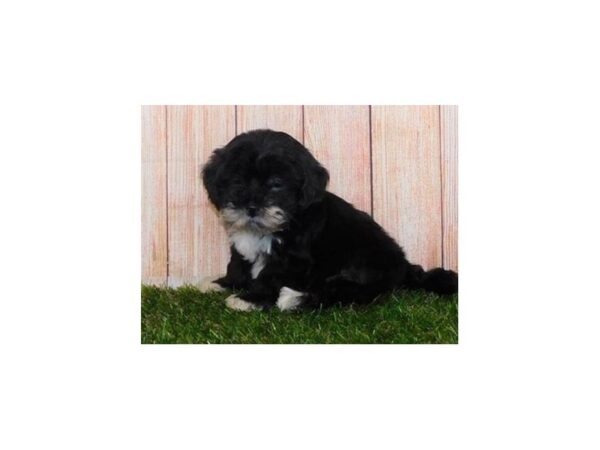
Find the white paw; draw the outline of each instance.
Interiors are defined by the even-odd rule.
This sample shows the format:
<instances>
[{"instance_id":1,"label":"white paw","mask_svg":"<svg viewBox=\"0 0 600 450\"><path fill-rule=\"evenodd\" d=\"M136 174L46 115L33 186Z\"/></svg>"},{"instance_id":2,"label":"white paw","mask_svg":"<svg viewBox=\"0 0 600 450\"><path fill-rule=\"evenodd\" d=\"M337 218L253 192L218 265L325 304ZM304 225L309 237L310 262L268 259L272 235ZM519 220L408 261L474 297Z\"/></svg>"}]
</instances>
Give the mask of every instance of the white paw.
<instances>
[{"instance_id":1,"label":"white paw","mask_svg":"<svg viewBox=\"0 0 600 450\"><path fill-rule=\"evenodd\" d=\"M278 308L282 311L293 310L299 307L302 302L302 298L304 293L296 291L292 289L287 287L281 288L277 303Z\"/></svg>"},{"instance_id":2,"label":"white paw","mask_svg":"<svg viewBox=\"0 0 600 450\"><path fill-rule=\"evenodd\" d=\"M244 311L250 311L258 309L257 306L240 298L235 295L230 295L225 301L226 305L230 308L235 310Z\"/></svg>"},{"instance_id":3,"label":"white paw","mask_svg":"<svg viewBox=\"0 0 600 450\"><path fill-rule=\"evenodd\" d=\"M199 290L203 293L216 292L221 292L226 289L221 286L213 281L217 279L222 277L206 277L201 280L198 286Z\"/></svg>"}]
</instances>

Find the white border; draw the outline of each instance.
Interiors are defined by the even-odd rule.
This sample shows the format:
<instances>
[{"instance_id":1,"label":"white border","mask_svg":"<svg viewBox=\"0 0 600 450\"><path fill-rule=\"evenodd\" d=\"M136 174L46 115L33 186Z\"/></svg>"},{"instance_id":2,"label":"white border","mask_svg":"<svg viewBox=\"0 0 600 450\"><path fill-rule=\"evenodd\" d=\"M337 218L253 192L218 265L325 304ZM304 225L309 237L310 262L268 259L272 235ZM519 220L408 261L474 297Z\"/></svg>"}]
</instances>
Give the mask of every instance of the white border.
<instances>
[{"instance_id":1,"label":"white border","mask_svg":"<svg viewBox=\"0 0 600 450\"><path fill-rule=\"evenodd\" d=\"M2 8L0 32L4 45L1 117L2 273L5 281L0 310L2 448L398 448L597 448L598 340L597 260L598 256L598 118L597 16L586 2L543 4L509 1L498 4L459 2L306 2L288 5L260 0L255 2L212 2L210 6L186 2L106 2L97 7L68 1L19 3ZM460 346L140 346L139 341L139 105L151 103L217 104L221 103L460 104Z\"/></svg>"}]
</instances>

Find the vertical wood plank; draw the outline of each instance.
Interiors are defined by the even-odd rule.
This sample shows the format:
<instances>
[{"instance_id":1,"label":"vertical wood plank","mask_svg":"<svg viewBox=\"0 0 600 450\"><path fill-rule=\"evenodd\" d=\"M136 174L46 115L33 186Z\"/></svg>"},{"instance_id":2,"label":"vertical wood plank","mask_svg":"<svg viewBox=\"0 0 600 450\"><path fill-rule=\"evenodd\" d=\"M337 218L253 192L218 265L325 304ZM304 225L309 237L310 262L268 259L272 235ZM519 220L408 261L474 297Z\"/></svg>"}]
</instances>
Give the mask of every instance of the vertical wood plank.
<instances>
[{"instance_id":1,"label":"vertical wood plank","mask_svg":"<svg viewBox=\"0 0 600 450\"><path fill-rule=\"evenodd\" d=\"M170 286L178 286L185 283L196 284L203 276L216 275L225 272L229 252L226 235L219 222L218 216L208 199L201 180L201 168L215 148L225 145L235 134L235 106L169 106L167 110L168 130L168 170L169 272L168 281Z\"/></svg>"},{"instance_id":2,"label":"vertical wood plank","mask_svg":"<svg viewBox=\"0 0 600 450\"><path fill-rule=\"evenodd\" d=\"M405 250L410 261L422 265L426 268L439 267L442 262L441 180L439 110L439 106L373 106L372 111L372 140L374 217L398 242Z\"/></svg>"},{"instance_id":3,"label":"vertical wood plank","mask_svg":"<svg viewBox=\"0 0 600 450\"><path fill-rule=\"evenodd\" d=\"M370 155L369 106L304 106L304 144L330 172L329 190L352 204L359 209L371 213L371 186Z\"/></svg>"},{"instance_id":4,"label":"vertical wood plank","mask_svg":"<svg viewBox=\"0 0 600 450\"><path fill-rule=\"evenodd\" d=\"M237 108L237 134L251 130L268 128L273 130L286 132L302 143L303 141L303 129L302 106L264 105L239 105Z\"/></svg>"},{"instance_id":5,"label":"vertical wood plank","mask_svg":"<svg viewBox=\"0 0 600 450\"><path fill-rule=\"evenodd\" d=\"M141 241L142 283L164 285L167 280L167 222L166 179L167 171L166 132L166 111L165 106L141 106L141 132L142 168Z\"/></svg>"},{"instance_id":6,"label":"vertical wood plank","mask_svg":"<svg viewBox=\"0 0 600 450\"><path fill-rule=\"evenodd\" d=\"M442 213L443 241L443 267L452 270L458 271L458 107L454 105L442 105L440 109L442 180Z\"/></svg>"}]
</instances>

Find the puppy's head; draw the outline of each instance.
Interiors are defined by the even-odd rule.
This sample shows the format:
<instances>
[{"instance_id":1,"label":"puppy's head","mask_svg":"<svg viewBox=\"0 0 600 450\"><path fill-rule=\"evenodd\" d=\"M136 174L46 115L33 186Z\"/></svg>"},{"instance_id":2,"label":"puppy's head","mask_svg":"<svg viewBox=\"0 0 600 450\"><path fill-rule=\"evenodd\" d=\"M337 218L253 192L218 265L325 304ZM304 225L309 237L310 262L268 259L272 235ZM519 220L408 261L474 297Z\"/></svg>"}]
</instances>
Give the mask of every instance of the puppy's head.
<instances>
[{"instance_id":1,"label":"puppy's head","mask_svg":"<svg viewBox=\"0 0 600 450\"><path fill-rule=\"evenodd\" d=\"M269 233L281 230L297 214L312 204L321 200L324 195L329 176L327 172L301 143L285 133L268 130L257 130L237 136L223 148L215 150L208 162L203 169L203 181L210 200L218 209L226 227L231 230L250 227L265 233Z\"/></svg>"}]
</instances>

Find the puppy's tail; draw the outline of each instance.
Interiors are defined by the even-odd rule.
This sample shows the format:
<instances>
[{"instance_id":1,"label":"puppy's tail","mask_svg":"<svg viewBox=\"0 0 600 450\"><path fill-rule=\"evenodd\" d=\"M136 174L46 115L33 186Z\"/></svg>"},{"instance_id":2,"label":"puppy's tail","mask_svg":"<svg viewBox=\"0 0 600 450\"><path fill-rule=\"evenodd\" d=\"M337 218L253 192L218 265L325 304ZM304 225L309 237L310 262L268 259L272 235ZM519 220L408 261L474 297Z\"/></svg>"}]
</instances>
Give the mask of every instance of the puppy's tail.
<instances>
[{"instance_id":1,"label":"puppy's tail","mask_svg":"<svg viewBox=\"0 0 600 450\"><path fill-rule=\"evenodd\" d=\"M448 295L458 293L458 274L454 271L437 268L425 272L421 266L411 264L408 269L404 283L404 287L415 289L422 289L442 295Z\"/></svg>"}]
</instances>

